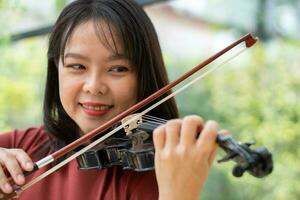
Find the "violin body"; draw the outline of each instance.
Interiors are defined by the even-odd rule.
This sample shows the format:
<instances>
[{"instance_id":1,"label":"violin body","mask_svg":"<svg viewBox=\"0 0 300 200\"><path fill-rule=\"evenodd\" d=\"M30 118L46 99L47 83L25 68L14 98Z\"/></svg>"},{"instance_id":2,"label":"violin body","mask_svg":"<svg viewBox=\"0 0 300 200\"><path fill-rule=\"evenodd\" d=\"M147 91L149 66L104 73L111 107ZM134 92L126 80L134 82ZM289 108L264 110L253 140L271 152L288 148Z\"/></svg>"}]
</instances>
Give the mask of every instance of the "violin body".
<instances>
[{"instance_id":1,"label":"violin body","mask_svg":"<svg viewBox=\"0 0 300 200\"><path fill-rule=\"evenodd\" d=\"M155 152L152 137L153 130L161 124L155 121L151 122L152 121L142 122L145 121L141 118L134 121L117 134L109 138L92 149L77 157L77 161L80 169L84 170L95 169L102 169L114 166L121 166L124 170L146 171L154 169L154 160ZM226 154L224 158L218 160L219 163L233 160L236 164L232 172L234 176L241 177L246 170L248 172L255 177L261 178L266 176L272 172L273 168L272 154L265 148L258 148L253 150L249 147L254 143L246 143L242 144L236 141L229 135L218 134L217 141L216 141Z\"/></svg>"},{"instance_id":2,"label":"violin body","mask_svg":"<svg viewBox=\"0 0 300 200\"><path fill-rule=\"evenodd\" d=\"M115 135L109 138L95 147L76 158L80 169L84 170L95 169L102 169L114 166L121 166L125 169L139 171L146 171L154 169L154 148L152 139L152 135L153 129L144 124L138 128L134 130L135 131L128 135L127 136L125 131L120 131Z\"/></svg>"}]
</instances>

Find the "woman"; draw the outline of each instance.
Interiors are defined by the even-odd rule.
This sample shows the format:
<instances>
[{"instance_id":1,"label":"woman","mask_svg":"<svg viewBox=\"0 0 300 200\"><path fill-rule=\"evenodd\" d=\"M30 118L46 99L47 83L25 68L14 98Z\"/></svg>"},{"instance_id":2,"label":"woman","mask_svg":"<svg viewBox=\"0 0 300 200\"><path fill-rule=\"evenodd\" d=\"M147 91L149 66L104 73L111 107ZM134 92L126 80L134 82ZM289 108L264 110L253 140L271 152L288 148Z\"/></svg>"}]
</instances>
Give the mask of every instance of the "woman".
<instances>
[{"instance_id":1,"label":"woman","mask_svg":"<svg viewBox=\"0 0 300 200\"><path fill-rule=\"evenodd\" d=\"M0 188L5 193L12 193L12 187L9 183L3 169L5 167L17 185L23 185L25 181L22 171L31 171L33 167L32 160L35 161L57 150L88 132L94 129L168 83L168 79L156 33L151 22L143 10L133 0L77 0L66 7L62 12L57 20L50 37L48 53L48 67L44 103L44 125L40 127L14 131L0 136L0 161L3 167L0 171ZM155 129L153 139L156 152L155 157L155 171L142 172L128 171L115 167L102 170L96 170L84 171L78 170L76 161L74 160L54 174L22 193L19 199L56 199L158 199L197 199L205 181L212 163L217 146L215 142L217 130L217 123L210 121L205 123L199 116L187 116L183 120L173 119L178 117L177 109L174 98L158 107L148 114L170 120L166 124ZM47 167L26 178L26 182L45 171L50 167Z\"/></svg>"}]
</instances>

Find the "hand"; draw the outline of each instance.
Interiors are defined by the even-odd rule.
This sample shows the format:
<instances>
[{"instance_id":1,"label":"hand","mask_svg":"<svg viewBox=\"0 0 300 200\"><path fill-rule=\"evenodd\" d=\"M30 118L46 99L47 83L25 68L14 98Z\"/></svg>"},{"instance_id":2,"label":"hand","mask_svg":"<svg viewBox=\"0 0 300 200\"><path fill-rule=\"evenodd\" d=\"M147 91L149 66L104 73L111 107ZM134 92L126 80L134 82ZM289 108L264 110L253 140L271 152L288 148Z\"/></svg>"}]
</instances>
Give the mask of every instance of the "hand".
<instances>
[{"instance_id":1,"label":"hand","mask_svg":"<svg viewBox=\"0 0 300 200\"><path fill-rule=\"evenodd\" d=\"M11 176L14 182L18 185L22 185L25 183L25 179L23 174L23 170L29 171L33 170L33 163L29 156L22 150L20 149L10 149L0 148L0 164L1 162L0 171L0 186L1 190L5 193L9 193L13 192L13 188L8 179L4 171L4 167Z\"/></svg>"},{"instance_id":2,"label":"hand","mask_svg":"<svg viewBox=\"0 0 300 200\"><path fill-rule=\"evenodd\" d=\"M216 140L218 127L216 122L212 121L204 122L199 116L188 116L182 120L178 119L170 120L166 124L155 129L153 134L153 138L155 149L155 169L159 190L159 199L162 200L173 199L171 200L181 199L190 200L198 198L213 162L217 148Z\"/></svg>"}]
</instances>

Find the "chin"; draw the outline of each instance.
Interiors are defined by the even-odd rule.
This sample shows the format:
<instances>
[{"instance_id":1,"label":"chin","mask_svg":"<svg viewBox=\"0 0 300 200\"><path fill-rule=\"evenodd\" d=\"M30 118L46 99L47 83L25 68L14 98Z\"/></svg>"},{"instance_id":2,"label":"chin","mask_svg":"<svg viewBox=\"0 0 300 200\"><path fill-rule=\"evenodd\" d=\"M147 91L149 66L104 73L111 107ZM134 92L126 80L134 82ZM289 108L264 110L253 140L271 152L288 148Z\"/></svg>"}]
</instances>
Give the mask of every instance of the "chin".
<instances>
[{"instance_id":1,"label":"chin","mask_svg":"<svg viewBox=\"0 0 300 200\"><path fill-rule=\"evenodd\" d=\"M80 123L76 123L80 125L80 129L82 130L83 134L85 134L94 130L102 125L106 122L108 121L106 120L81 120Z\"/></svg>"},{"instance_id":2,"label":"chin","mask_svg":"<svg viewBox=\"0 0 300 200\"><path fill-rule=\"evenodd\" d=\"M83 131L84 134L88 133L94 130L95 128L85 128L85 129L83 129L84 131ZM97 127L96 127L97 128Z\"/></svg>"},{"instance_id":3,"label":"chin","mask_svg":"<svg viewBox=\"0 0 300 200\"><path fill-rule=\"evenodd\" d=\"M101 124L98 124L100 125L85 127L80 129L83 130L83 134L89 133L90 132L101 126Z\"/></svg>"}]
</instances>

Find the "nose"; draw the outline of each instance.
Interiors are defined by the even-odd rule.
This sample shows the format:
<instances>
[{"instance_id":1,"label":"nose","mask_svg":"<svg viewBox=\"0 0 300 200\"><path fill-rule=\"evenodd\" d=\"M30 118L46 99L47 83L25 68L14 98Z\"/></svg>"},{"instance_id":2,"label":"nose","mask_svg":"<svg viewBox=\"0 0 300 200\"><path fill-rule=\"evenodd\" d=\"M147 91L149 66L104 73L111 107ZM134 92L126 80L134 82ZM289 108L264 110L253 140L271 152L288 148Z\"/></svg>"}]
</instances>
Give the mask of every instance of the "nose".
<instances>
[{"instance_id":1,"label":"nose","mask_svg":"<svg viewBox=\"0 0 300 200\"><path fill-rule=\"evenodd\" d=\"M107 92L108 88L105 82L101 76L96 73L94 73L89 76L87 76L85 82L84 81L83 91L92 94L90 95L94 95L105 94Z\"/></svg>"}]
</instances>

